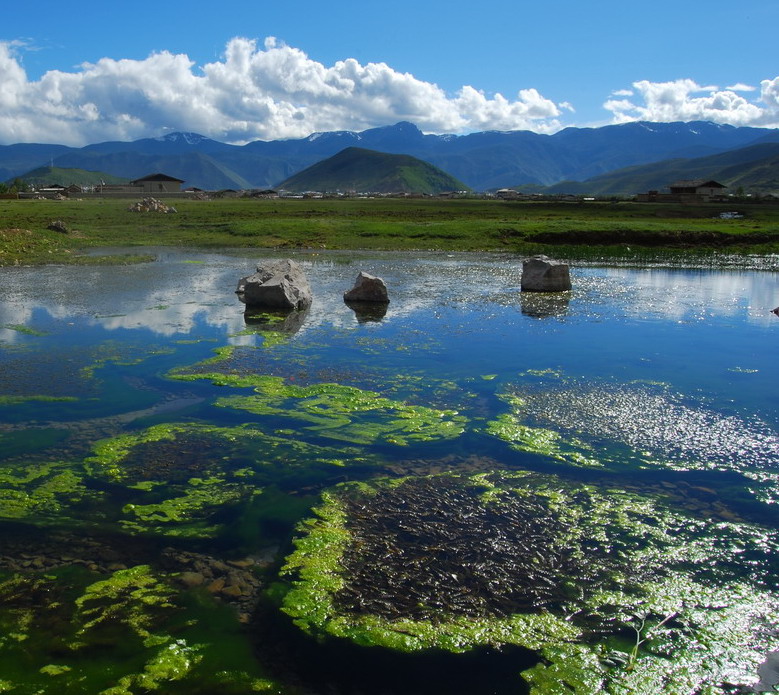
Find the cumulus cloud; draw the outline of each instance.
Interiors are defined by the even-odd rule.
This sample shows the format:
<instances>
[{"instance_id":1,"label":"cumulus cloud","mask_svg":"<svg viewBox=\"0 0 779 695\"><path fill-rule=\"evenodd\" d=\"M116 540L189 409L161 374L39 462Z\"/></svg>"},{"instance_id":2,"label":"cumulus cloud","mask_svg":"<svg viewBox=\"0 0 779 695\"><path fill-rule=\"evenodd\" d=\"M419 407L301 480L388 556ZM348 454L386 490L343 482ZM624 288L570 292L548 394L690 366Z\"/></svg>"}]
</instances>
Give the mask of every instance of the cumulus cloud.
<instances>
[{"instance_id":1,"label":"cumulus cloud","mask_svg":"<svg viewBox=\"0 0 779 695\"><path fill-rule=\"evenodd\" d=\"M342 129L359 130L409 119L426 132L463 132L492 129L505 130L526 129L550 133L560 128L558 106L534 89L523 89L511 100L500 94L488 95L470 86L463 86L455 95L448 94L436 85L399 72L384 63L361 64L350 57L328 67L309 58L304 52L270 37L260 47L254 39L236 38L230 41L221 60L198 67L186 55L160 52L141 60L103 58L95 63L83 63L76 72L48 71L37 82L29 79L18 58L19 44L0 41L0 136L3 142L56 142L76 146L108 139L127 140L159 135L171 130L194 131L223 141L241 143L252 140L303 137L313 132Z\"/></svg>"},{"instance_id":2,"label":"cumulus cloud","mask_svg":"<svg viewBox=\"0 0 779 695\"><path fill-rule=\"evenodd\" d=\"M640 120L659 122L688 121L700 120L737 126L779 127L779 77L772 80L764 80L761 84L761 94L758 101L750 101L736 91L750 91L749 85L739 84L721 90L715 86L701 86L689 78L668 82L651 82L646 80L634 82L631 90L620 90L612 93L613 97L626 97L608 99L603 107L612 113L614 122L619 123Z\"/></svg>"}]
</instances>

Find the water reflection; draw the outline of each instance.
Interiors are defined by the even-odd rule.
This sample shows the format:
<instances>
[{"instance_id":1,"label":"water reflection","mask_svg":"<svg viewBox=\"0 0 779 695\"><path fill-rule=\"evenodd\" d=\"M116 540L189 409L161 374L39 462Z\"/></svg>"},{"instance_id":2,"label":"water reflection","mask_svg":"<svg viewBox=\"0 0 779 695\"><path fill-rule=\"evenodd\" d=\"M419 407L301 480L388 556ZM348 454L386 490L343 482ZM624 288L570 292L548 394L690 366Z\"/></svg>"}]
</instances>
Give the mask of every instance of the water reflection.
<instances>
[{"instance_id":1,"label":"water reflection","mask_svg":"<svg viewBox=\"0 0 779 695\"><path fill-rule=\"evenodd\" d=\"M300 331L310 312L310 307L303 310L294 310L287 312L260 311L256 309L247 309L244 313L244 322L248 326L263 332L277 332L289 334L294 334Z\"/></svg>"},{"instance_id":2,"label":"water reflection","mask_svg":"<svg viewBox=\"0 0 779 695\"><path fill-rule=\"evenodd\" d=\"M520 304L522 314L536 318L544 318L565 315L568 311L570 300L570 292L549 293L525 292L520 292Z\"/></svg>"},{"instance_id":3,"label":"water reflection","mask_svg":"<svg viewBox=\"0 0 779 695\"><path fill-rule=\"evenodd\" d=\"M524 316L537 317L583 315L604 317L608 313L645 319L698 320L727 317L773 326L772 309L777 305L776 272L607 268L583 267L573 269L574 293L536 297L518 290L522 259L494 254L423 254L413 259L414 273L409 274L409 256L395 253L355 254L299 254L295 256L304 268L315 294L309 325L353 326L355 314L359 322L390 318L375 308L345 307L341 290L353 277L355 263L364 266L369 256L371 269L394 287L392 320L435 311L440 307L466 304L519 303ZM59 321L81 316L109 331L145 329L164 337L190 333L199 325L218 327L228 334L242 330L244 307L235 301L234 284L247 262L245 257L165 251L164 261L108 269L59 267L2 269L6 279L0 288L0 341L15 342L19 334L7 326L30 325L36 309ZM42 286L49 288L44 298L38 290Z\"/></svg>"},{"instance_id":4,"label":"water reflection","mask_svg":"<svg viewBox=\"0 0 779 695\"><path fill-rule=\"evenodd\" d=\"M614 268L602 271L604 277L618 282L631 290L636 298L640 294L641 302L627 302L624 309L632 315L654 315L662 318L681 320L712 317L732 317L745 316L752 322L768 324L773 317L769 315L777 300L777 273L770 272L647 269L643 270L630 270Z\"/></svg>"},{"instance_id":5,"label":"water reflection","mask_svg":"<svg viewBox=\"0 0 779 695\"><path fill-rule=\"evenodd\" d=\"M386 315L389 304L380 302L348 301L344 302L354 313L356 318L359 323L380 322Z\"/></svg>"}]
</instances>

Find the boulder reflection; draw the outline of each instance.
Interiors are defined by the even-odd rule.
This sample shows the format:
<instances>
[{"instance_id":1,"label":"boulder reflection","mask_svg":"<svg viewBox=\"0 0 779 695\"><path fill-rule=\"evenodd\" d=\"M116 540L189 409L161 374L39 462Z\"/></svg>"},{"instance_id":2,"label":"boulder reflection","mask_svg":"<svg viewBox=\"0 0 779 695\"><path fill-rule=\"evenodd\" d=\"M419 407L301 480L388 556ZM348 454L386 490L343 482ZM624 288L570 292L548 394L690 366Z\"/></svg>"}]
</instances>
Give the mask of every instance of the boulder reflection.
<instances>
[{"instance_id":1,"label":"boulder reflection","mask_svg":"<svg viewBox=\"0 0 779 695\"><path fill-rule=\"evenodd\" d=\"M265 311L248 308L244 313L244 320L247 326L249 326L260 331L276 332L290 334L297 333L303 325L309 313L309 308L301 311L295 310L289 312L279 311Z\"/></svg>"},{"instance_id":2,"label":"boulder reflection","mask_svg":"<svg viewBox=\"0 0 779 695\"><path fill-rule=\"evenodd\" d=\"M536 292L522 292L520 295L521 314L537 318L542 318L565 315L568 310L571 292L540 293Z\"/></svg>"},{"instance_id":3,"label":"boulder reflection","mask_svg":"<svg viewBox=\"0 0 779 695\"><path fill-rule=\"evenodd\" d=\"M354 311L356 319L359 323L374 322L380 322L386 315L389 304L383 302L349 301L345 300L345 304Z\"/></svg>"}]
</instances>

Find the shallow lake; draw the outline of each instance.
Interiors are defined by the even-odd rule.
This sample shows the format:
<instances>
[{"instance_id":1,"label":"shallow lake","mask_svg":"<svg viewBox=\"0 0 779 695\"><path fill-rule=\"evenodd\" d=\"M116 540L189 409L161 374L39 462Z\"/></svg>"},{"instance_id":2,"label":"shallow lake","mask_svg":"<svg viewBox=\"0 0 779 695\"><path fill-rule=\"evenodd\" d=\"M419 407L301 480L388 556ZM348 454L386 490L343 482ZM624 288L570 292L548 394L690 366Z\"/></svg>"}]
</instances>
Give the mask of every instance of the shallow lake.
<instances>
[{"instance_id":1,"label":"shallow lake","mask_svg":"<svg viewBox=\"0 0 779 695\"><path fill-rule=\"evenodd\" d=\"M776 269L572 266L573 292L548 295L520 292L521 258L490 254L295 252L315 293L311 309L291 316L246 315L234 292L239 277L252 273L262 254L151 249L158 261L131 266L0 268L0 692L127 693L292 693L529 692L519 673L550 657L518 643L485 644L459 654L429 645L414 654L357 645L295 626L278 606L284 584L276 578L322 491L348 481L508 471L650 498L697 520L773 544L779 523L779 397L775 377L779 318L770 312L779 302ZM744 646L744 657L711 677L747 687L761 679L770 686L776 623ZM773 552L761 556L747 544L726 561L729 586L740 577L765 591L762 602L776 599ZM392 300L386 310L355 312L341 299L361 269L385 279ZM536 679L533 692L553 692Z\"/></svg>"}]
</instances>

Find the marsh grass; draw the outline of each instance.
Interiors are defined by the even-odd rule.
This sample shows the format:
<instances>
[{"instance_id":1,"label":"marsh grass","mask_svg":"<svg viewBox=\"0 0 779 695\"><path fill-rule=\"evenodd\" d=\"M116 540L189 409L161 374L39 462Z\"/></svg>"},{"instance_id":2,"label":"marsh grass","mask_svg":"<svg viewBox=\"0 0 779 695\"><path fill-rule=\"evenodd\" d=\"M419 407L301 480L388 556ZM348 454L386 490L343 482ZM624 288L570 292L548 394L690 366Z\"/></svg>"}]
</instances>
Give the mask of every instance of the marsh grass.
<instances>
[{"instance_id":1,"label":"marsh grass","mask_svg":"<svg viewBox=\"0 0 779 695\"><path fill-rule=\"evenodd\" d=\"M151 246L364 249L472 251L506 251L527 254L548 252L558 256L627 255L649 249L705 250L726 248L733 253L773 253L779 251L779 206L765 205L736 206L745 216L741 219L718 220L719 211L732 209L726 205L667 205L628 203L546 203L471 199L256 200L247 198L206 201L175 199L176 214L140 213L128 211L130 200L0 200L0 265L47 263L97 262L94 256L84 256L80 250L104 246ZM62 220L70 231L67 235L46 229L53 219ZM136 262L144 258L127 258L118 262Z\"/></svg>"}]
</instances>

